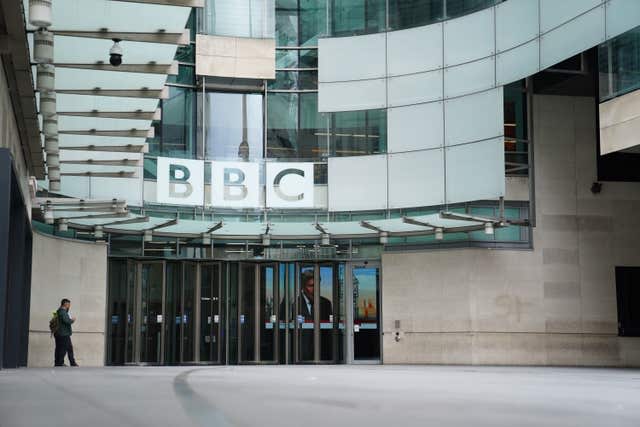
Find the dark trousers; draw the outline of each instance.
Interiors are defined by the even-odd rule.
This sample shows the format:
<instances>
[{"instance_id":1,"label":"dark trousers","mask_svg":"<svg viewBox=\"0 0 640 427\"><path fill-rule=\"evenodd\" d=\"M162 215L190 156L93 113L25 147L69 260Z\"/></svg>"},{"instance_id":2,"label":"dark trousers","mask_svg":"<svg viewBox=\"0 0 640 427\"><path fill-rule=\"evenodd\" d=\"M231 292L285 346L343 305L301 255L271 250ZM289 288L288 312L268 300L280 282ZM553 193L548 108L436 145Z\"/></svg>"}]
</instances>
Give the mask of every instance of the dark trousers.
<instances>
[{"instance_id":1,"label":"dark trousers","mask_svg":"<svg viewBox=\"0 0 640 427\"><path fill-rule=\"evenodd\" d=\"M63 336L55 335L55 365L60 366L64 365L64 361L65 355L68 355L70 365L75 365L76 363L74 356L72 343L70 336Z\"/></svg>"}]
</instances>

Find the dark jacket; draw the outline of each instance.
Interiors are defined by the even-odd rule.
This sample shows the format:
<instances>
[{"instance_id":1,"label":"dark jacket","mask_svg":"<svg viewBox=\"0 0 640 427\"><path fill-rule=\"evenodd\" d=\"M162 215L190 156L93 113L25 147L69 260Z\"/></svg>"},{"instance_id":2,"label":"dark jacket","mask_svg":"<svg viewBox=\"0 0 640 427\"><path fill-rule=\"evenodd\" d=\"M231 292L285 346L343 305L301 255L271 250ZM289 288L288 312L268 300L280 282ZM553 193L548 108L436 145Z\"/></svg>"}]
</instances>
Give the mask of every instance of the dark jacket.
<instances>
[{"instance_id":1,"label":"dark jacket","mask_svg":"<svg viewBox=\"0 0 640 427\"><path fill-rule=\"evenodd\" d=\"M72 326L73 321L70 317L67 310L63 308L59 308L57 312L58 320L58 329L56 335L61 336L72 336Z\"/></svg>"}]
</instances>

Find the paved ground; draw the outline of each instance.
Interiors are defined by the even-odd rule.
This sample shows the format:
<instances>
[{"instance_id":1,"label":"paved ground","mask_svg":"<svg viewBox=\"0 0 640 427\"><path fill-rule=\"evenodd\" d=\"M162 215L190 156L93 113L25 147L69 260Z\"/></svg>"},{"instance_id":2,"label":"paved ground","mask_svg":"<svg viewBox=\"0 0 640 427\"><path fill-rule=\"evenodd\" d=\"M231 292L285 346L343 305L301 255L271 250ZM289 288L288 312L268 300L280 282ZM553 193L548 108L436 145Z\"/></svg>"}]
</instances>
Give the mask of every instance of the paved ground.
<instances>
[{"instance_id":1,"label":"paved ground","mask_svg":"<svg viewBox=\"0 0 640 427\"><path fill-rule=\"evenodd\" d=\"M640 426L640 370L539 368L356 366L248 366L244 367L157 367L28 369L0 371L0 427L105 426L293 426L297 427L374 426L466 426L516 427L527 426L607 426Z\"/></svg>"}]
</instances>

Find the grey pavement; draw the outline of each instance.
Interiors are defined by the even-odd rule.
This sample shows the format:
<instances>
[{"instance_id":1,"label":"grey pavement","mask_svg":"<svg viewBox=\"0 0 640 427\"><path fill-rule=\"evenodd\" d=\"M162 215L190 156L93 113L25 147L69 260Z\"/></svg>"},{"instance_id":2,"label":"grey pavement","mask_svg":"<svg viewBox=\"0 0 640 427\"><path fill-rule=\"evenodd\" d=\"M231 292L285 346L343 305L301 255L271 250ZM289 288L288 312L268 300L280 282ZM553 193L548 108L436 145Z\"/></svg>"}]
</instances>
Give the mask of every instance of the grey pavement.
<instances>
[{"instance_id":1,"label":"grey pavement","mask_svg":"<svg viewBox=\"0 0 640 427\"><path fill-rule=\"evenodd\" d=\"M563 368L418 366L221 366L217 367L133 367L30 369L0 371L0 427L29 426L91 426L296 426L395 426L509 426L607 426L640 426L640 370Z\"/></svg>"}]
</instances>

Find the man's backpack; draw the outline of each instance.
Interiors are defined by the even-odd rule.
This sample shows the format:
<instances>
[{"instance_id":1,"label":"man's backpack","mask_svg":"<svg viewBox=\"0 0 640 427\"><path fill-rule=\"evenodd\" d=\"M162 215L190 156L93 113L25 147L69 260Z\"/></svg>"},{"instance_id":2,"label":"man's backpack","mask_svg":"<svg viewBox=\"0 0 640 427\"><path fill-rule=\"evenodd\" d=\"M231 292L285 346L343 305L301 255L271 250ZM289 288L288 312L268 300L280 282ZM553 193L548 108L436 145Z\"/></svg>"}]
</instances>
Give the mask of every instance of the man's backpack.
<instances>
[{"instance_id":1,"label":"man's backpack","mask_svg":"<svg viewBox=\"0 0 640 427\"><path fill-rule=\"evenodd\" d=\"M52 313L52 317L50 320L49 324L49 328L51 332L51 336L54 336L57 332L59 328L59 322L57 310Z\"/></svg>"}]
</instances>

